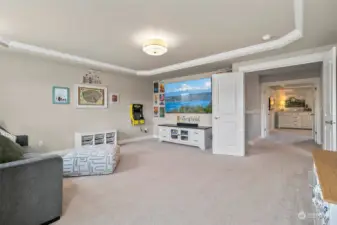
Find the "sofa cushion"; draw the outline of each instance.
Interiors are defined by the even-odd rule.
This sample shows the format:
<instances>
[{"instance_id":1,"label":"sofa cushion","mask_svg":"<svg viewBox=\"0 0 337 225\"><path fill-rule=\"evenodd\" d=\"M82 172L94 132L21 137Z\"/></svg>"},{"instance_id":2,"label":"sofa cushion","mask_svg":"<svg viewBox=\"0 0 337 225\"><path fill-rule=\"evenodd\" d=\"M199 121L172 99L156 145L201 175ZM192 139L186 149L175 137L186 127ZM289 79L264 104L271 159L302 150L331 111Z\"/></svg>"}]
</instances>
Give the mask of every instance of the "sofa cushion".
<instances>
[{"instance_id":1,"label":"sofa cushion","mask_svg":"<svg viewBox=\"0 0 337 225\"><path fill-rule=\"evenodd\" d=\"M15 143L16 141L16 136L8 132L7 130L0 126L0 135L4 136L11 140L11 141Z\"/></svg>"},{"instance_id":2,"label":"sofa cushion","mask_svg":"<svg viewBox=\"0 0 337 225\"><path fill-rule=\"evenodd\" d=\"M18 160L22 158L24 153L23 149L17 144L8 138L4 136L0 135L0 163L5 163Z\"/></svg>"}]
</instances>

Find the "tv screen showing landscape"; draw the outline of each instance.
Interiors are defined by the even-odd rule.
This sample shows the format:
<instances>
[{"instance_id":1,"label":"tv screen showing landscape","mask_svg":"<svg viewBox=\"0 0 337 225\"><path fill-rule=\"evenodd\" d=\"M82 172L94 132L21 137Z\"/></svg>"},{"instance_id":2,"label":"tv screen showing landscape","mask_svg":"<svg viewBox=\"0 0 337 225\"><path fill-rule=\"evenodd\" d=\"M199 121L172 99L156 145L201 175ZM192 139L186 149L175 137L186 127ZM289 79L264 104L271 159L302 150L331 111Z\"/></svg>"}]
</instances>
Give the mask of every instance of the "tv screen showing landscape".
<instances>
[{"instance_id":1,"label":"tv screen showing landscape","mask_svg":"<svg viewBox=\"0 0 337 225\"><path fill-rule=\"evenodd\" d=\"M169 83L165 85L165 103L166 113L212 113L212 95L211 78L204 78L204 79L184 81L180 82L173 83Z\"/></svg>"}]
</instances>

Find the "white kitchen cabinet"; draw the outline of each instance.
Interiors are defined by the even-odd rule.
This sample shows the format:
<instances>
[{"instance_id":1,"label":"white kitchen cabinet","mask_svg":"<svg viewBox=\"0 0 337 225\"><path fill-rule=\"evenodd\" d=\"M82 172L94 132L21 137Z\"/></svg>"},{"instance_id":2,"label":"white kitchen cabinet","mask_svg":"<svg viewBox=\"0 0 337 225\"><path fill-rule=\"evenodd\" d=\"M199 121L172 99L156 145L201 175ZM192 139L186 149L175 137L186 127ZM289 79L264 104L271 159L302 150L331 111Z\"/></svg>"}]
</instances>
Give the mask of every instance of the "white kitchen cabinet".
<instances>
[{"instance_id":1,"label":"white kitchen cabinet","mask_svg":"<svg viewBox=\"0 0 337 225\"><path fill-rule=\"evenodd\" d=\"M311 114L312 113L305 115L301 116L302 126L302 127L308 129L312 129L313 125L313 118Z\"/></svg>"},{"instance_id":2,"label":"white kitchen cabinet","mask_svg":"<svg viewBox=\"0 0 337 225\"><path fill-rule=\"evenodd\" d=\"M163 124L165 125L159 125L159 141L162 142L162 141L188 145L193 146L199 147L200 149L205 150L211 147L212 143L212 128L210 127L184 127L173 125L167 124Z\"/></svg>"},{"instance_id":3,"label":"white kitchen cabinet","mask_svg":"<svg viewBox=\"0 0 337 225\"><path fill-rule=\"evenodd\" d=\"M312 129L313 125L313 122L311 112L278 112L277 117L278 115L278 128L285 128L304 129Z\"/></svg>"}]
</instances>

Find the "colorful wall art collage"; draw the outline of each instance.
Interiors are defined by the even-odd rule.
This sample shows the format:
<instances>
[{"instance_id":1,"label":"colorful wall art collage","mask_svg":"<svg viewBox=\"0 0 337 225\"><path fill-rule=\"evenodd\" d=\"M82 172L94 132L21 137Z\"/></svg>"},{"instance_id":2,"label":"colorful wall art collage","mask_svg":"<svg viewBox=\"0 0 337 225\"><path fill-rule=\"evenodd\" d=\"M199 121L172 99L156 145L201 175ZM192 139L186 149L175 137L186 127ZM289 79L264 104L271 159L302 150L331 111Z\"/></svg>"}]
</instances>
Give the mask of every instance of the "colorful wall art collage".
<instances>
[{"instance_id":1,"label":"colorful wall art collage","mask_svg":"<svg viewBox=\"0 0 337 225\"><path fill-rule=\"evenodd\" d=\"M164 83L159 81L155 81L153 84L153 111L154 117L158 117L163 118L165 117L165 94L164 96L165 91L165 87Z\"/></svg>"}]
</instances>

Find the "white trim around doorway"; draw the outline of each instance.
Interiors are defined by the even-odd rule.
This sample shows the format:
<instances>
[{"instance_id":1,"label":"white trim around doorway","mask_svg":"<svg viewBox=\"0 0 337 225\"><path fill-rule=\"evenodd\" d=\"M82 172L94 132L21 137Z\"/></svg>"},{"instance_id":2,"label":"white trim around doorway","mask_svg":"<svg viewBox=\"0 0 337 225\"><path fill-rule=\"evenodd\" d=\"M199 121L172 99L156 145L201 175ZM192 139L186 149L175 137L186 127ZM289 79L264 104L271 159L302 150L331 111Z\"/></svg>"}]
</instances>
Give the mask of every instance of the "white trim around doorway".
<instances>
[{"instance_id":1,"label":"white trim around doorway","mask_svg":"<svg viewBox=\"0 0 337 225\"><path fill-rule=\"evenodd\" d=\"M281 83L285 85L294 84L309 84L307 83L313 84L312 87L316 89L315 94L315 103L314 108L315 106L314 112L315 116L314 121L315 127L313 127L313 139L315 139L316 143L320 145L322 144L322 135L321 131L322 121L321 113L322 109L321 96L321 90L320 86L321 82L321 78L308 78L306 79L288 80L280 82L270 82L262 83L261 86L260 94L261 98L261 138L266 138L266 130L265 130L267 125L266 120L268 119L267 116L268 112L266 107L264 107L263 103L266 99L265 92L268 87L273 86L279 85Z\"/></svg>"},{"instance_id":2,"label":"white trim around doorway","mask_svg":"<svg viewBox=\"0 0 337 225\"><path fill-rule=\"evenodd\" d=\"M266 58L265 60L261 62L261 58L259 61L244 62L241 62L236 69L236 71L243 72L244 72L244 76L251 72L255 72L272 69L282 68L292 66L302 65L307 64L319 62L324 62L325 56L329 53L330 49L326 49L328 50L320 50L316 52L312 53L306 53L300 54L296 56L291 56L285 55L281 56L282 58L275 59L271 58L270 59ZM318 139L318 142L323 141Z\"/></svg>"}]
</instances>

